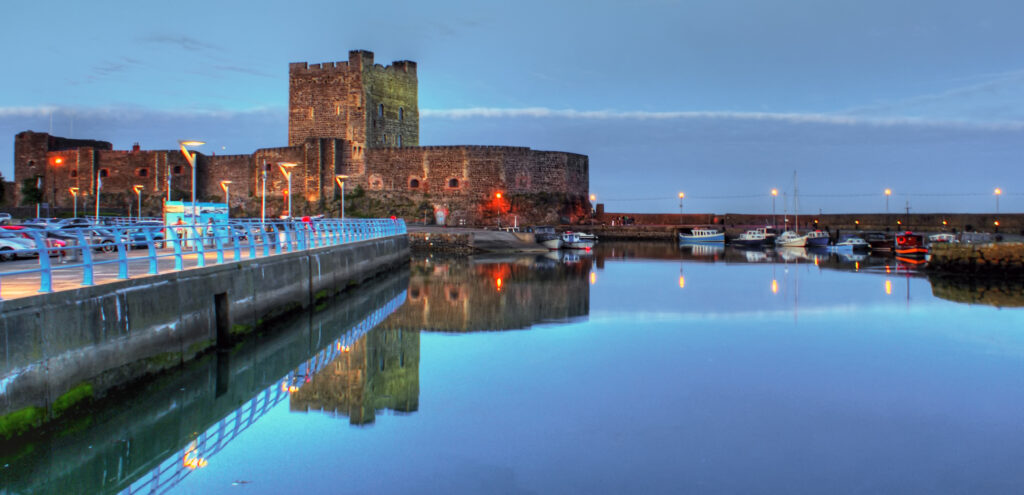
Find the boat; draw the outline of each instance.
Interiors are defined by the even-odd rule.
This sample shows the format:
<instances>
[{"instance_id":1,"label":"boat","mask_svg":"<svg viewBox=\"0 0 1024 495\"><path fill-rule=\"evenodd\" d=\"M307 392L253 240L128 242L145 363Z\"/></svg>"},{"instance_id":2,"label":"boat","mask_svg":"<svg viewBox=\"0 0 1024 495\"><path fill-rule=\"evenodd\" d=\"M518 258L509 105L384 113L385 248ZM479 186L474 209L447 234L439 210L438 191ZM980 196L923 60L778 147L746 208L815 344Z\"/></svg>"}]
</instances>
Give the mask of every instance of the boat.
<instances>
[{"instance_id":1,"label":"boat","mask_svg":"<svg viewBox=\"0 0 1024 495\"><path fill-rule=\"evenodd\" d=\"M880 233L870 233L872 234L867 234L865 239L868 243L872 251L884 251L888 252L893 250L894 241L892 237L886 234Z\"/></svg>"},{"instance_id":2,"label":"boat","mask_svg":"<svg viewBox=\"0 0 1024 495\"><path fill-rule=\"evenodd\" d=\"M871 246L867 241L858 237L848 237L835 244L835 247L841 249L845 252L866 252L870 250Z\"/></svg>"},{"instance_id":3,"label":"boat","mask_svg":"<svg viewBox=\"0 0 1024 495\"><path fill-rule=\"evenodd\" d=\"M816 229L815 231L809 232L804 236L806 240L806 246L811 247L827 247L830 239L829 234Z\"/></svg>"},{"instance_id":4,"label":"boat","mask_svg":"<svg viewBox=\"0 0 1024 495\"><path fill-rule=\"evenodd\" d=\"M730 243L739 246L758 247L772 244L775 234L769 231L769 227L755 229L746 231L730 241Z\"/></svg>"},{"instance_id":5,"label":"boat","mask_svg":"<svg viewBox=\"0 0 1024 495\"><path fill-rule=\"evenodd\" d=\"M919 234L915 234L909 231L895 235L895 240L894 251L898 257L922 257L927 253L927 249L924 245L923 236Z\"/></svg>"},{"instance_id":6,"label":"boat","mask_svg":"<svg viewBox=\"0 0 1024 495\"><path fill-rule=\"evenodd\" d=\"M785 231L775 239L775 244L780 247L799 248L806 247L807 237L799 235L796 231Z\"/></svg>"},{"instance_id":7,"label":"boat","mask_svg":"<svg viewBox=\"0 0 1024 495\"><path fill-rule=\"evenodd\" d=\"M586 249L588 250L592 248L594 244L594 236L591 234L584 234L568 231L561 235L562 247L568 249ZM590 236L588 238L583 236Z\"/></svg>"},{"instance_id":8,"label":"boat","mask_svg":"<svg viewBox=\"0 0 1024 495\"><path fill-rule=\"evenodd\" d=\"M692 228L689 234L679 233L678 236L681 243L693 244L696 243L724 243L725 238L724 233L715 229L705 228Z\"/></svg>"},{"instance_id":9,"label":"boat","mask_svg":"<svg viewBox=\"0 0 1024 495\"><path fill-rule=\"evenodd\" d=\"M550 226L536 226L527 229L533 233L537 242L550 250L558 250L562 245L562 240L560 235L556 232L554 227Z\"/></svg>"},{"instance_id":10,"label":"boat","mask_svg":"<svg viewBox=\"0 0 1024 495\"><path fill-rule=\"evenodd\" d=\"M928 238L929 243L935 244L936 243L957 243L959 242L955 234L948 233L931 234Z\"/></svg>"}]
</instances>

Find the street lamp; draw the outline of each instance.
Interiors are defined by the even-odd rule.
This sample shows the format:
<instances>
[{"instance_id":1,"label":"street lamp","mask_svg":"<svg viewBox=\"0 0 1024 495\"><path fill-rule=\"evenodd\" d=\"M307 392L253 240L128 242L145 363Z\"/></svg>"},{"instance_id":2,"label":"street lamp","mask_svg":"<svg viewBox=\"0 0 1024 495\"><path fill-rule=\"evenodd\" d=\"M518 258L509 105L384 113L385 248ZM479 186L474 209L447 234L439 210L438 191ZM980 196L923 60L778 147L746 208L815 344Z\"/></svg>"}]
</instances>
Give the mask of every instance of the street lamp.
<instances>
[{"instance_id":1,"label":"street lamp","mask_svg":"<svg viewBox=\"0 0 1024 495\"><path fill-rule=\"evenodd\" d=\"M96 212L95 221L98 226L99 222L100 200L100 196L102 185L102 177L97 176L96 181L96 190L95 188L96 203L95 208Z\"/></svg>"},{"instance_id":2,"label":"street lamp","mask_svg":"<svg viewBox=\"0 0 1024 495\"><path fill-rule=\"evenodd\" d=\"M773 220L772 225L774 229L776 226L776 198L778 194L778 190L774 188L771 190L772 202Z\"/></svg>"},{"instance_id":3,"label":"street lamp","mask_svg":"<svg viewBox=\"0 0 1024 495\"><path fill-rule=\"evenodd\" d=\"M37 199L36 218L40 218L40 203L43 196L43 192L42 186L43 180L41 176L37 176L36 188L39 192L39 199Z\"/></svg>"},{"instance_id":4,"label":"street lamp","mask_svg":"<svg viewBox=\"0 0 1024 495\"><path fill-rule=\"evenodd\" d=\"M267 170L265 164L262 170L262 178L263 180L261 197L262 195L261 204L261 229L265 222L266 196Z\"/></svg>"},{"instance_id":5,"label":"street lamp","mask_svg":"<svg viewBox=\"0 0 1024 495\"><path fill-rule=\"evenodd\" d=\"M596 216L596 205L594 204L596 200L596 194L589 194L589 199L591 203L592 210L591 221L591 225L593 225L594 221L594 216Z\"/></svg>"},{"instance_id":6,"label":"street lamp","mask_svg":"<svg viewBox=\"0 0 1024 495\"><path fill-rule=\"evenodd\" d=\"M141 223L142 218L141 217L141 192L144 187L143 185L134 185L132 189L138 198L138 219Z\"/></svg>"},{"instance_id":7,"label":"street lamp","mask_svg":"<svg viewBox=\"0 0 1024 495\"><path fill-rule=\"evenodd\" d=\"M344 192L345 194L344 186L345 180L349 177L343 174L335 175L335 179L340 188L341 194L341 201L340 216L342 221L344 221Z\"/></svg>"},{"instance_id":8,"label":"street lamp","mask_svg":"<svg viewBox=\"0 0 1024 495\"><path fill-rule=\"evenodd\" d=\"M291 169L297 166L297 163L289 162L279 162L278 164L281 172L287 179L288 212L288 219L291 220L292 213L291 190L291 180L292 174Z\"/></svg>"},{"instance_id":9,"label":"street lamp","mask_svg":"<svg viewBox=\"0 0 1024 495\"><path fill-rule=\"evenodd\" d=\"M998 188L995 188L994 193L996 201L996 214L1000 213L999 212L999 198L1002 193L1002 192L1001 188L996 187Z\"/></svg>"},{"instance_id":10,"label":"street lamp","mask_svg":"<svg viewBox=\"0 0 1024 495\"><path fill-rule=\"evenodd\" d=\"M196 153L188 151L188 147L202 146L205 142L193 140L181 140L179 142L181 151L191 168L191 212L193 220L193 224L197 223L198 216L196 213Z\"/></svg>"},{"instance_id":11,"label":"street lamp","mask_svg":"<svg viewBox=\"0 0 1024 495\"><path fill-rule=\"evenodd\" d=\"M222 180L220 183L220 187L224 190L225 194L225 202L227 205L228 213L229 218L230 216L230 198L229 185L233 182L230 180Z\"/></svg>"},{"instance_id":12,"label":"street lamp","mask_svg":"<svg viewBox=\"0 0 1024 495\"><path fill-rule=\"evenodd\" d=\"M70 187L69 190L70 193L73 197L73 209L74 213L73 215L76 219L77 217L77 194L80 188L76 187Z\"/></svg>"},{"instance_id":13,"label":"street lamp","mask_svg":"<svg viewBox=\"0 0 1024 495\"><path fill-rule=\"evenodd\" d=\"M683 216L682 218L683 210L683 200L685 196L684 192L679 192L678 194L679 202L680 220L680 224L684 223L683 222Z\"/></svg>"},{"instance_id":14,"label":"street lamp","mask_svg":"<svg viewBox=\"0 0 1024 495\"><path fill-rule=\"evenodd\" d=\"M889 198L891 194L891 189L885 188L884 193L886 201L886 210L885 210L888 215L889 211Z\"/></svg>"}]
</instances>

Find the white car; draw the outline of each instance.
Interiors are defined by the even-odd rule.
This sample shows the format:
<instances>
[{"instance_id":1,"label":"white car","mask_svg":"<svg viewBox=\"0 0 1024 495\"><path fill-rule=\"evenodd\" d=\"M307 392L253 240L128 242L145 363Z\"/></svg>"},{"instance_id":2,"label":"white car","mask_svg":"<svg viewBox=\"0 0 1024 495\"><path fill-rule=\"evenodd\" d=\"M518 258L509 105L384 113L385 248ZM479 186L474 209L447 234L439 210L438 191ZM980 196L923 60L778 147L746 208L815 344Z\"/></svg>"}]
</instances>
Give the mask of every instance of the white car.
<instances>
[{"instance_id":1,"label":"white car","mask_svg":"<svg viewBox=\"0 0 1024 495\"><path fill-rule=\"evenodd\" d=\"M11 232L4 231L0 233L0 261L6 261L13 260L20 254L13 252L19 250L34 249L34 242ZM28 253L24 253L20 256L32 256Z\"/></svg>"},{"instance_id":2,"label":"white car","mask_svg":"<svg viewBox=\"0 0 1024 495\"><path fill-rule=\"evenodd\" d=\"M12 223L12 218L10 214L8 213L0 213L0 225L8 225Z\"/></svg>"}]
</instances>

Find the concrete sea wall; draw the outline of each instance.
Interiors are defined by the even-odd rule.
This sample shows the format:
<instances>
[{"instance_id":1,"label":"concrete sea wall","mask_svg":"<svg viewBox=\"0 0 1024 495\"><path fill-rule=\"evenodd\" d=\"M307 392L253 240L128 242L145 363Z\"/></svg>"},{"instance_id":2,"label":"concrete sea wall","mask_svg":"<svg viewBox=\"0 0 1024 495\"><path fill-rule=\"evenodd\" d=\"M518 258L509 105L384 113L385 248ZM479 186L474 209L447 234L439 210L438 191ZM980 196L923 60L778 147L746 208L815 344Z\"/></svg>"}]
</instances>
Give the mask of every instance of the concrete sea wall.
<instances>
[{"instance_id":1,"label":"concrete sea wall","mask_svg":"<svg viewBox=\"0 0 1024 495\"><path fill-rule=\"evenodd\" d=\"M334 294L409 261L409 244L404 235L169 273L0 302L0 438L9 437L60 416L80 402L190 360L213 347L225 347L272 319L299 309L314 306Z\"/></svg>"},{"instance_id":2,"label":"concrete sea wall","mask_svg":"<svg viewBox=\"0 0 1024 495\"><path fill-rule=\"evenodd\" d=\"M983 273L1011 275L1018 277L1024 273L1024 243L1006 243L970 244L933 244L930 249L931 255L928 266L930 270L960 273Z\"/></svg>"}]
</instances>

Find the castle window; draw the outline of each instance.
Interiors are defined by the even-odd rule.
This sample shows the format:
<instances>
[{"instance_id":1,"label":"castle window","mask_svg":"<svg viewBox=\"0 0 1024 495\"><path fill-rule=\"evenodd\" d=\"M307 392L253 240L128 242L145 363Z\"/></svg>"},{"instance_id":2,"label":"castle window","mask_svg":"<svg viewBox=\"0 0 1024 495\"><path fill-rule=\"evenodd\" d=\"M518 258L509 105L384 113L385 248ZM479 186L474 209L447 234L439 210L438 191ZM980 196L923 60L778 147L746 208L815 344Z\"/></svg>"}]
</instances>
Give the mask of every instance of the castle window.
<instances>
[{"instance_id":1,"label":"castle window","mask_svg":"<svg viewBox=\"0 0 1024 495\"><path fill-rule=\"evenodd\" d=\"M384 114L384 106L382 102L378 107L378 117L383 118Z\"/></svg>"},{"instance_id":2,"label":"castle window","mask_svg":"<svg viewBox=\"0 0 1024 495\"><path fill-rule=\"evenodd\" d=\"M448 182L448 187L451 188L458 188L459 186L459 180L456 178L450 178Z\"/></svg>"},{"instance_id":3,"label":"castle window","mask_svg":"<svg viewBox=\"0 0 1024 495\"><path fill-rule=\"evenodd\" d=\"M70 173L70 177L73 178L77 178L78 175L77 170L71 170Z\"/></svg>"},{"instance_id":4,"label":"castle window","mask_svg":"<svg viewBox=\"0 0 1024 495\"><path fill-rule=\"evenodd\" d=\"M415 189L419 188L420 184L419 180L414 178L409 181L409 188L411 189Z\"/></svg>"},{"instance_id":5,"label":"castle window","mask_svg":"<svg viewBox=\"0 0 1024 495\"><path fill-rule=\"evenodd\" d=\"M35 167L35 163L34 160L29 160L28 163L28 165L30 168L34 168Z\"/></svg>"},{"instance_id":6,"label":"castle window","mask_svg":"<svg viewBox=\"0 0 1024 495\"><path fill-rule=\"evenodd\" d=\"M402 137L403 136L399 135L397 137L397 145L398 147L402 147Z\"/></svg>"},{"instance_id":7,"label":"castle window","mask_svg":"<svg viewBox=\"0 0 1024 495\"><path fill-rule=\"evenodd\" d=\"M400 107L398 112L399 120L402 121L404 120L404 108Z\"/></svg>"},{"instance_id":8,"label":"castle window","mask_svg":"<svg viewBox=\"0 0 1024 495\"><path fill-rule=\"evenodd\" d=\"M139 177L148 177L149 173L149 169L147 168L140 168L136 170L136 175Z\"/></svg>"},{"instance_id":9,"label":"castle window","mask_svg":"<svg viewBox=\"0 0 1024 495\"><path fill-rule=\"evenodd\" d=\"M99 177L104 178L109 176L109 172L108 169L103 168L105 169L100 169L99 173Z\"/></svg>"},{"instance_id":10,"label":"castle window","mask_svg":"<svg viewBox=\"0 0 1024 495\"><path fill-rule=\"evenodd\" d=\"M173 169L173 174L176 175L181 175L182 171L182 167L180 166L174 166Z\"/></svg>"}]
</instances>

